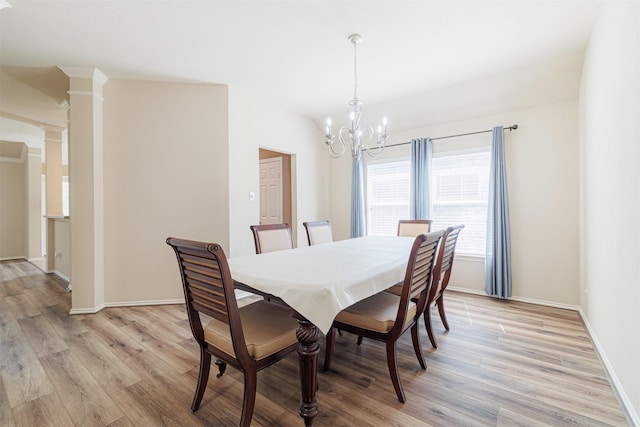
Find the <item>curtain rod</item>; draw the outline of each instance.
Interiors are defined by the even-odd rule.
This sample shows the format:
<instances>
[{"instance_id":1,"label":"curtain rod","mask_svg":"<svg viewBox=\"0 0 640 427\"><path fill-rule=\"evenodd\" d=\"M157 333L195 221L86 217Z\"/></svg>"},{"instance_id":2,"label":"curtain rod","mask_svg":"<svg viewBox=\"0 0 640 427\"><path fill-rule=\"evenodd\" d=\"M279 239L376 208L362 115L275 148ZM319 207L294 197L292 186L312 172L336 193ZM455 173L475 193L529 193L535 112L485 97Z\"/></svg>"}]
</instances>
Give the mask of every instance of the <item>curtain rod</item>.
<instances>
[{"instance_id":1,"label":"curtain rod","mask_svg":"<svg viewBox=\"0 0 640 427\"><path fill-rule=\"evenodd\" d=\"M488 130L485 130L467 133L452 135L443 136L439 137L431 138L432 141L437 140L451 138L471 135L492 132L493 128ZM503 130L508 130L510 131L518 129L518 124L513 125L508 127L504 127ZM398 146L402 145L411 144L411 140L407 142L399 143L386 146L388 147Z\"/></svg>"}]
</instances>

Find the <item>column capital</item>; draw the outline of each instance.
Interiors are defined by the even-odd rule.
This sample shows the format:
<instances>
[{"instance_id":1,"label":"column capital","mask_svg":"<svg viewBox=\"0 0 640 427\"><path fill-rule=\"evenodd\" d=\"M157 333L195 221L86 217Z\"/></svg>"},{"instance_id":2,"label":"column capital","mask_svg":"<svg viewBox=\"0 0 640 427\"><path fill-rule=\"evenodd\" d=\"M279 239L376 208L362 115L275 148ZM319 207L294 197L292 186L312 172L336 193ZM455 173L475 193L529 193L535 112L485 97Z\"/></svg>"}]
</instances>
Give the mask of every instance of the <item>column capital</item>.
<instances>
[{"instance_id":1,"label":"column capital","mask_svg":"<svg viewBox=\"0 0 640 427\"><path fill-rule=\"evenodd\" d=\"M85 67L77 67L59 66L58 68L64 72L69 78L76 79L90 79L102 86L108 81L108 77L97 68Z\"/></svg>"},{"instance_id":2,"label":"column capital","mask_svg":"<svg viewBox=\"0 0 640 427\"><path fill-rule=\"evenodd\" d=\"M44 139L45 143L55 142L56 143L62 143L62 133L64 132L65 128L60 127L51 125L41 124L40 127L45 131Z\"/></svg>"}]
</instances>

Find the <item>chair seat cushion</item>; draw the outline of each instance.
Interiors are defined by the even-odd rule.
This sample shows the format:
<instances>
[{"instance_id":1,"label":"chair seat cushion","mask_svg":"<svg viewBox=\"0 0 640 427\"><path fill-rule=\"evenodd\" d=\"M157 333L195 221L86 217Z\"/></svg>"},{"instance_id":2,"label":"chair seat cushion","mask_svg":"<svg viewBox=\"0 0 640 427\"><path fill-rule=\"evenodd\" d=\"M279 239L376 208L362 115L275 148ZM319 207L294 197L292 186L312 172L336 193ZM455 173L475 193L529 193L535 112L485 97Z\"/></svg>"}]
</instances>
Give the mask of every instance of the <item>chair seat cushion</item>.
<instances>
[{"instance_id":1,"label":"chair seat cushion","mask_svg":"<svg viewBox=\"0 0 640 427\"><path fill-rule=\"evenodd\" d=\"M261 300L243 307L239 308L240 318L249 355L256 360L261 359L298 342L296 335L297 321L291 317L291 308ZM213 318L204 329L205 341L234 357L235 355L228 325Z\"/></svg>"},{"instance_id":2,"label":"chair seat cushion","mask_svg":"<svg viewBox=\"0 0 640 427\"><path fill-rule=\"evenodd\" d=\"M341 311L336 317L336 321L369 330L385 333L391 330L397 317L400 300L399 296L386 292L382 292L365 299ZM416 304L409 301L408 310L408 314L405 323L409 322L416 316Z\"/></svg>"}]
</instances>

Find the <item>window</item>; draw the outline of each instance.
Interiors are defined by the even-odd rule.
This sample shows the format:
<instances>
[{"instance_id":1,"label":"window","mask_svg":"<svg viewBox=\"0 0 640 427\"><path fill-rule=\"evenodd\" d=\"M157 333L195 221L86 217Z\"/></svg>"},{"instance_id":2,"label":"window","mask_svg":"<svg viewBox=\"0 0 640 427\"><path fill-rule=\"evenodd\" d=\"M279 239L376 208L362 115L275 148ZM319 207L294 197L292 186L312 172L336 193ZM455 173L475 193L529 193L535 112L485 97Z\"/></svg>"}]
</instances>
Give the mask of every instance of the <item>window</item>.
<instances>
[{"instance_id":1,"label":"window","mask_svg":"<svg viewBox=\"0 0 640 427\"><path fill-rule=\"evenodd\" d=\"M432 161L432 175L431 198L433 217L432 229L436 230L463 223L465 227L457 242L456 253L484 256L485 250L487 208L488 202L488 188L490 161L490 151L467 153L449 153L434 157Z\"/></svg>"},{"instance_id":2,"label":"window","mask_svg":"<svg viewBox=\"0 0 640 427\"><path fill-rule=\"evenodd\" d=\"M398 219L409 219L410 198L410 160L404 159L396 161L368 162L366 179L367 189L367 235L397 235Z\"/></svg>"},{"instance_id":3,"label":"window","mask_svg":"<svg viewBox=\"0 0 640 427\"><path fill-rule=\"evenodd\" d=\"M432 160L432 183L431 194L433 231L462 223L465 227L457 242L456 253L463 254L485 256L486 220L488 197L488 187L490 160L490 153L487 148L482 151L466 152L451 152L435 154ZM367 235L396 235L398 219L408 219L410 203L410 159L405 158L378 162L368 162L367 167Z\"/></svg>"}]
</instances>

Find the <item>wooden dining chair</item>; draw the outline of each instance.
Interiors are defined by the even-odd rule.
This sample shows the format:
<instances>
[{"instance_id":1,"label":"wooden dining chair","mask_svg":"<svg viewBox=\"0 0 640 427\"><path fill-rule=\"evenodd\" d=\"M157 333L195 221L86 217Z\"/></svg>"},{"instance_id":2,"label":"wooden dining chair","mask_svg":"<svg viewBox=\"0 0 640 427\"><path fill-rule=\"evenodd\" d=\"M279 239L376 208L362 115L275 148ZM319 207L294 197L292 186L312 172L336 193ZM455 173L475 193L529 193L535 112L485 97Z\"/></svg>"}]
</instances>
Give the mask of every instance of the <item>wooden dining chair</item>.
<instances>
[{"instance_id":1,"label":"wooden dining chair","mask_svg":"<svg viewBox=\"0 0 640 427\"><path fill-rule=\"evenodd\" d=\"M406 399L400 380L396 358L396 341L410 328L414 350L422 370L426 367L419 340L418 321L424 310L427 296L431 284L437 246L443 234L443 230L426 235L422 234L416 237L409 257L401 294L400 296L385 292L378 293L359 302L339 312L326 336L324 371L328 370L331 364L335 342L335 334L336 328L385 343L388 367L393 385L400 402L404 403Z\"/></svg>"},{"instance_id":2,"label":"wooden dining chair","mask_svg":"<svg viewBox=\"0 0 640 427\"><path fill-rule=\"evenodd\" d=\"M415 237L420 234L425 234L430 232L431 228L432 220L399 220L397 232L397 236L404 237ZM402 282L401 282L388 289L388 291L397 295L400 295L402 290ZM357 345L361 344L363 339L362 335L357 337Z\"/></svg>"},{"instance_id":3,"label":"wooden dining chair","mask_svg":"<svg viewBox=\"0 0 640 427\"><path fill-rule=\"evenodd\" d=\"M333 242L332 228L328 219L323 221L303 222L307 234L307 238L309 246L320 244Z\"/></svg>"},{"instance_id":4,"label":"wooden dining chair","mask_svg":"<svg viewBox=\"0 0 640 427\"><path fill-rule=\"evenodd\" d=\"M465 226L461 224L454 227L448 227L444 232L436 259L436 264L434 268L434 284L431 288L427 298L427 302L425 306L424 320L427 333L433 347L437 349L437 343L433 333L430 312L430 308L434 301L437 306L443 324L446 330L450 330L446 317L444 309L444 300L443 296L451 275L457 240L460 232ZM400 295L402 291L401 285L395 285L385 291L396 295Z\"/></svg>"},{"instance_id":5,"label":"wooden dining chair","mask_svg":"<svg viewBox=\"0 0 640 427\"><path fill-rule=\"evenodd\" d=\"M251 225L250 228L253 234L256 252L258 254L294 248L290 225L282 223L284 224L271 224Z\"/></svg>"},{"instance_id":6,"label":"wooden dining chair","mask_svg":"<svg viewBox=\"0 0 640 427\"><path fill-rule=\"evenodd\" d=\"M424 316L425 326L430 340L433 347L437 349L437 343L432 328L430 312L431 305L435 302L442 322L448 332L450 328L446 318L444 306L444 292L448 285L452 270L456 245L460 231L465 227L461 224L453 227L449 227L445 230L438 253L436 263L436 268L434 272L434 282L429 292L425 309Z\"/></svg>"},{"instance_id":7,"label":"wooden dining chair","mask_svg":"<svg viewBox=\"0 0 640 427\"><path fill-rule=\"evenodd\" d=\"M195 412L199 407L207 385L212 355L217 358L216 363L219 368L218 378L222 376L228 364L242 371L244 375L244 393L240 426L250 426L255 404L258 371L284 358L298 348L298 341L296 337L297 321L291 317L291 310L283 306L274 304L261 300L238 309L232 278L224 252L218 244L185 240L169 237L166 242L174 249L177 258L185 297L187 312L192 333L200 348L200 364L197 385L191 408ZM203 327L200 315L201 313L211 318L208 324Z\"/></svg>"},{"instance_id":8,"label":"wooden dining chair","mask_svg":"<svg viewBox=\"0 0 640 427\"><path fill-rule=\"evenodd\" d=\"M430 232L431 228L432 220L399 220L397 232L397 236L410 237L414 237L420 234L425 234Z\"/></svg>"}]
</instances>

